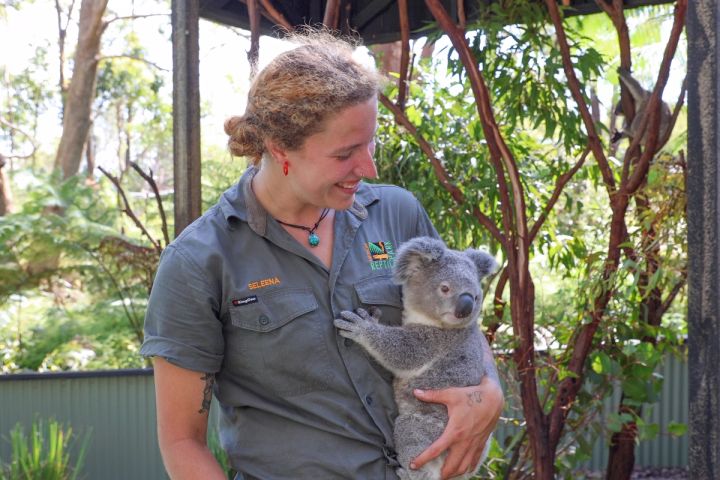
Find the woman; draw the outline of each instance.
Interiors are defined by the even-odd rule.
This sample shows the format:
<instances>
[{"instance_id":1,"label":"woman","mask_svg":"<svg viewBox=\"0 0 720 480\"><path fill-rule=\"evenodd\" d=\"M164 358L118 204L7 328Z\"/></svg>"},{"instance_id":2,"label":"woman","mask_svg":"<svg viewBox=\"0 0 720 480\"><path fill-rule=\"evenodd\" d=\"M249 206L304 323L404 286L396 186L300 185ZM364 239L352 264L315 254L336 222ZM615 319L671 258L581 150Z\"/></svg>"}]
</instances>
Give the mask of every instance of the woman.
<instances>
[{"instance_id":1,"label":"woman","mask_svg":"<svg viewBox=\"0 0 720 480\"><path fill-rule=\"evenodd\" d=\"M418 235L438 235L415 197L398 187L363 184L363 178L377 178L374 160L379 75L353 59L351 45L318 32L304 37L301 46L279 56L254 78L244 116L229 119L225 126L232 154L251 158L254 164L217 204L186 229L163 253L148 306L142 355L154 357L159 441L166 468L173 479L224 478L206 445L207 416L213 392L221 405L220 439L240 479L308 478L394 479L396 463L393 450L392 421L396 414L389 373L369 358L360 347L339 336L332 323L340 311L372 306L381 307L384 321L400 323L401 292L390 280L394 252L402 242ZM474 466L500 414L503 399L492 358L488 354L487 369L492 373L478 386L415 393L420 400L446 404L451 417L444 435L414 461L417 468L449 448L443 478L459 475Z\"/></svg>"}]
</instances>

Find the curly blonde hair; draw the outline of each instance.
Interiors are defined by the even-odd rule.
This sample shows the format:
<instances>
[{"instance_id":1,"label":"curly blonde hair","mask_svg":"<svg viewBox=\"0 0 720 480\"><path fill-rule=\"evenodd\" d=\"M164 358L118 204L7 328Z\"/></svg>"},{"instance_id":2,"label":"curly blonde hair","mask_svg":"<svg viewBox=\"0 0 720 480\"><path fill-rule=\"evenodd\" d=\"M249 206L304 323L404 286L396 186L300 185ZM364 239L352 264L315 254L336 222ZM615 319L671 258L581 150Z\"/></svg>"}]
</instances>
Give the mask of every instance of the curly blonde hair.
<instances>
[{"instance_id":1,"label":"curly blonde hair","mask_svg":"<svg viewBox=\"0 0 720 480\"><path fill-rule=\"evenodd\" d=\"M225 121L224 130L229 136L228 146L232 155L249 157L256 166L265 152L265 140L270 139L283 149L294 150L300 148L308 136L322 131L326 119L344 108L364 102L376 96L381 86L382 78L373 68L364 66L353 57L354 45L346 39L341 39L326 31L306 30L292 36L291 40L301 45L279 55L256 76L249 90L245 115L231 117Z\"/></svg>"}]
</instances>

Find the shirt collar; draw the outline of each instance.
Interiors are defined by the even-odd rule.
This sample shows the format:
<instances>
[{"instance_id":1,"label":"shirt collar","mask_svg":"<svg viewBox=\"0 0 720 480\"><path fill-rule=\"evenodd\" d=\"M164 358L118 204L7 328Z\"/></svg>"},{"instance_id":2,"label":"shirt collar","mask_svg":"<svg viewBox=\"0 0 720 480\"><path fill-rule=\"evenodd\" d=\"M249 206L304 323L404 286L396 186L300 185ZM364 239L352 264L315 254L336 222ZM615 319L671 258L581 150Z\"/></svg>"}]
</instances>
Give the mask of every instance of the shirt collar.
<instances>
[{"instance_id":1,"label":"shirt collar","mask_svg":"<svg viewBox=\"0 0 720 480\"><path fill-rule=\"evenodd\" d=\"M265 234L267 227L268 213L260 203L254 193L251 186L252 179L258 171L258 167L250 166L244 173L238 183L223 193L219 201L219 206L225 218L230 229L234 228L233 220L239 220L247 222L251 229L261 236ZM366 207L380 199L374 189L362 182L355 196L355 200L348 211L361 220L365 220L368 215Z\"/></svg>"}]
</instances>

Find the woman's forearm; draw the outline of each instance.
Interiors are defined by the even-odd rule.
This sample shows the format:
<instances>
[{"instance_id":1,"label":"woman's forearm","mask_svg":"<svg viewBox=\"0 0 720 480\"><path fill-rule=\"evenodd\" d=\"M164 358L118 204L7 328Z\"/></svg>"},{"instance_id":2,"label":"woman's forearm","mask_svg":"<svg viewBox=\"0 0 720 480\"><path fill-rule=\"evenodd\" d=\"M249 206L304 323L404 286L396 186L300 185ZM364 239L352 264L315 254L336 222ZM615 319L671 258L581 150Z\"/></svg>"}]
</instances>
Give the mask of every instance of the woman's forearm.
<instances>
[{"instance_id":1,"label":"woman's forearm","mask_svg":"<svg viewBox=\"0 0 720 480\"><path fill-rule=\"evenodd\" d=\"M188 480L201 478L208 480L228 480L222 469L206 445L193 439L179 440L169 445L161 445L162 455L166 470L172 480Z\"/></svg>"}]
</instances>

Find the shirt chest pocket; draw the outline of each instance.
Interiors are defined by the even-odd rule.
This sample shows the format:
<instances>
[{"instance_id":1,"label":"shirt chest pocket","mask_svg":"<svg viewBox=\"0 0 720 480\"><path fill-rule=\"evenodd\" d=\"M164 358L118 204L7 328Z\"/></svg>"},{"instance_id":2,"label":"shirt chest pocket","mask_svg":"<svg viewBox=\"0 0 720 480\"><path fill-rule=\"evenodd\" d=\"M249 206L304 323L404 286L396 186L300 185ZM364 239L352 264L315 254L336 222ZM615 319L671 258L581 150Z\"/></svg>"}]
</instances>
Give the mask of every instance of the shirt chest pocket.
<instances>
[{"instance_id":1,"label":"shirt chest pocket","mask_svg":"<svg viewBox=\"0 0 720 480\"><path fill-rule=\"evenodd\" d=\"M226 368L230 368L247 387L260 390L269 390L281 396L292 396L329 388L331 374L326 336L332 333L331 325L320 314L317 300L311 291L302 289L281 289L257 294L244 300L245 304L235 304L230 307L231 327L227 335L226 354Z\"/></svg>"},{"instance_id":2,"label":"shirt chest pocket","mask_svg":"<svg viewBox=\"0 0 720 480\"><path fill-rule=\"evenodd\" d=\"M368 277L362 279L355 284L355 290L360 304L364 309L373 306L380 308L382 315L380 319L381 323L389 325L400 325L402 320L402 298L400 286L393 283L391 275L387 274L383 275L375 275Z\"/></svg>"}]
</instances>

